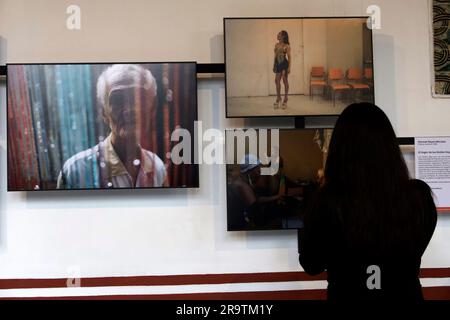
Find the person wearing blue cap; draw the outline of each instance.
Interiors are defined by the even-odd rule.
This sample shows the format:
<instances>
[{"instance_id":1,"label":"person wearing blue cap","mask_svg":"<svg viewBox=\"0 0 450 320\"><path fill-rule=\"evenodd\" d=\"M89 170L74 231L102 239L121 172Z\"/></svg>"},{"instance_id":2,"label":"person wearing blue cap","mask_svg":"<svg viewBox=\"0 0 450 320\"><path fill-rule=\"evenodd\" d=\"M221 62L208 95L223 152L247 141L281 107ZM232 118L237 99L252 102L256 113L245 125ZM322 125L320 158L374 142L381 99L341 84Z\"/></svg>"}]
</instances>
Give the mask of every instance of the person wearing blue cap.
<instances>
[{"instance_id":1,"label":"person wearing blue cap","mask_svg":"<svg viewBox=\"0 0 450 320\"><path fill-rule=\"evenodd\" d=\"M239 173L230 182L228 186L227 198L228 206L229 218L228 225L229 229L238 230L244 230L249 228L264 228L264 218L263 216L264 206L270 203L277 202L282 197L279 195L264 197L258 196L255 190L257 184L261 176L261 162L254 154L246 154L241 161L239 167Z\"/></svg>"}]
</instances>

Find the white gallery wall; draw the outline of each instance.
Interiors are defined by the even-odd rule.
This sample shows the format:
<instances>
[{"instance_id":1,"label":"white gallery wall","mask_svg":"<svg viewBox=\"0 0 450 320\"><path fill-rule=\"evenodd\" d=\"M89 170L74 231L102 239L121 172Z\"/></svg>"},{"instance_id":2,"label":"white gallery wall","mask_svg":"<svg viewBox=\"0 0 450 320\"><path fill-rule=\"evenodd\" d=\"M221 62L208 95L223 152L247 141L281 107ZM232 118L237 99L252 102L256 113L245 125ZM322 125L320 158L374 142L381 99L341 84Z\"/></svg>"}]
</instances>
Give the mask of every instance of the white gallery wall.
<instances>
[{"instance_id":1,"label":"white gallery wall","mask_svg":"<svg viewBox=\"0 0 450 320\"><path fill-rule=\"evenodd\" d=\"M431 98L431 64L428 1L424 0L338 0L263 0L200 0L192 1L174 0L158 1L80 0L76 1L56 0L0 0L0 62L67 62L158 61L195 60L201 63L223 62L223 16L362 16L370 4L380 5L382 29L374 31L374 47L376 102L386 111L399 136L450 135L450 100ZM200 188L189 190L160 190L8 193L6 170L6 83L0 82L0 278L66 278L76 269L82 277L103 276L266 272L298 271L297 240L295 231L249 232L226 232L225 168L220 165L200 165ZM224 79L199 80L199 116L204 128L212 127L221 129L248 126L290 126L290 120L225 120ZM450 267L450 216L440 216L435 234L424 256L422 267ZM66 7L75 3L82 9L82 27L80 31L66 30ZM310 50L318 50L323 43ZM308 64L316 63L312 57Z\"/></svg>"}]
</instances>

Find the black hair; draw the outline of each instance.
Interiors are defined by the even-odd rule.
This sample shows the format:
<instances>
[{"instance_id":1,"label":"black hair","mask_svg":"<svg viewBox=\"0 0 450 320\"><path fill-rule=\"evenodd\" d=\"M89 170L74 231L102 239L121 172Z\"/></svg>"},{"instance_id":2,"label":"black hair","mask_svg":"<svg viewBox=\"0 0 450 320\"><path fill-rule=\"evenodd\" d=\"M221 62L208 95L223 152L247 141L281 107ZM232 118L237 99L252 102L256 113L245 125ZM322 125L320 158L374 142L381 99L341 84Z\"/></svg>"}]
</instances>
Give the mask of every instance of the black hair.
<instances>
[{"instance_id":1,"label":"black hair","mask_svg":"<svg viewBox=\"0 0 450 320\"><path fill-rule=\"evenodd\" d=\"M324 172L325 184L319 194L318 201L327 201L327 207L334 211L338 223L342 228L342 233L347 243L352 247L363 251L372 248L383 250L388 246L398 245L402 248L414 250L414 239L420 236L417 230L421 230L418 215L413 213L422 205L419 199L412 197L409 173L398 144L394 130L386 114L378 107L369 103L359 103L348 106L338 118L330 143Z\"/></svg>"},{"instance_id":2,"label":"black hair","mask_svg":"<svg viewBox=\"0 0 450 320\"><path fill-rule=\"evenodd\" d=\"M287 32L288 31L282 30L281 33L282 40L284 43L289 45L290 44L289 41L289 36Z\"/></svg>"}]
</instances>

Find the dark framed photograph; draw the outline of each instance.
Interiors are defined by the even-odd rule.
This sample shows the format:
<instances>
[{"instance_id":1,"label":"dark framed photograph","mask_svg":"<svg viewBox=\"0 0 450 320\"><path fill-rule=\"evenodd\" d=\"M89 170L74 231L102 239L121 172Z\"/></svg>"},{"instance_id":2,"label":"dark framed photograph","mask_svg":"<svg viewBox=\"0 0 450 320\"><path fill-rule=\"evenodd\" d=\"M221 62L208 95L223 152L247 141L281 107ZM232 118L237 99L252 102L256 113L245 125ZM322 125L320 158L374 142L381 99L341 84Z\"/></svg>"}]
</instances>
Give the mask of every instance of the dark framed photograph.
<instances>
[{"instance_id":1,"label":"dark framed photograph","mask_svg":"<svg viewBox=\"0 0 450 320\"><path fill-rule=\"evenodd\" d=\"M302 228L304 213L315 192L323 182L325 162L327 157L329 144L333 129L327 129L242 129L242 130L226 130L226 151L227 163L226 167L227 185L227 231L296 229ZM269 160L265 159L267 152L261 149L267 143L267 150L272 150ZM269 175L267 168L274 169ZM274 130L278 133L273 135Z\"/></svg>"},{"instance_id":2,"label":"dark framed photograph","mask_svg":"<svg viewBox=\"0 0 450 320\"><path fill-rule=\"evenodd\" d=\"M226 153L227 163L226 167L227 187L227 231L235 231L303 229L303 219L317 191L324 182L327 157L333 129L236 129L226 131ZM415 177L414 137L399 137L398 143L411 177ZM267 168L274 168L271 174L267 174ZM266 150L272 150L269 157ZM272 130L276 130L277 135L272 134ZM267 144L267 148L261 148Z\"/></svg>"},{"instance_id":3,"label":"dark framed photograph","mask_svg":"<svg viewBox=\"0 0 450 320\"><path fill-rule=\"evenodd\" d=\"M197 82L195 62L179 62L159 63L112 63L40 64L7 64L8 142L8 191L96 189L175 188L199 187L198 166L190 161L173 163L171 155L172 148L178 143L176 129L183 129L194 136L194 123L197 119Z\"/></svg>"}]
</instances>

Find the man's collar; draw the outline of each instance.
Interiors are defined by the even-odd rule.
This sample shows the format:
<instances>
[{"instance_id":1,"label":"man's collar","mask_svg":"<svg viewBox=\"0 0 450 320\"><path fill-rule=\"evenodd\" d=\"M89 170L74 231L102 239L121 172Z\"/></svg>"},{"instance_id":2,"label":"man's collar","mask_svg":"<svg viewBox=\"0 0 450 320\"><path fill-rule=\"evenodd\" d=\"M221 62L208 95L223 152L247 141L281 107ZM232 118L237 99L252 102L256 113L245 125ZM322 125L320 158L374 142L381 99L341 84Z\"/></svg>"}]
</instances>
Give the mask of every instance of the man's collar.
<instances>
[{"instance_id":1,"label":"man's collar","mask_svg":"<svg viewBox=\"0 0 450 320\"><path fill-rule=\"evenodd\" d=\"M111 133L103 142L105 150L105 161L110 172L111 177L116 176L124 175L128 173L124 165L115 151L111 141ZM147 154L146 150L145 150L140 147L140 151L141 155L140 160L140 170L147 174L153 171L153 162Z\"/></svg>"}]
</instances>

